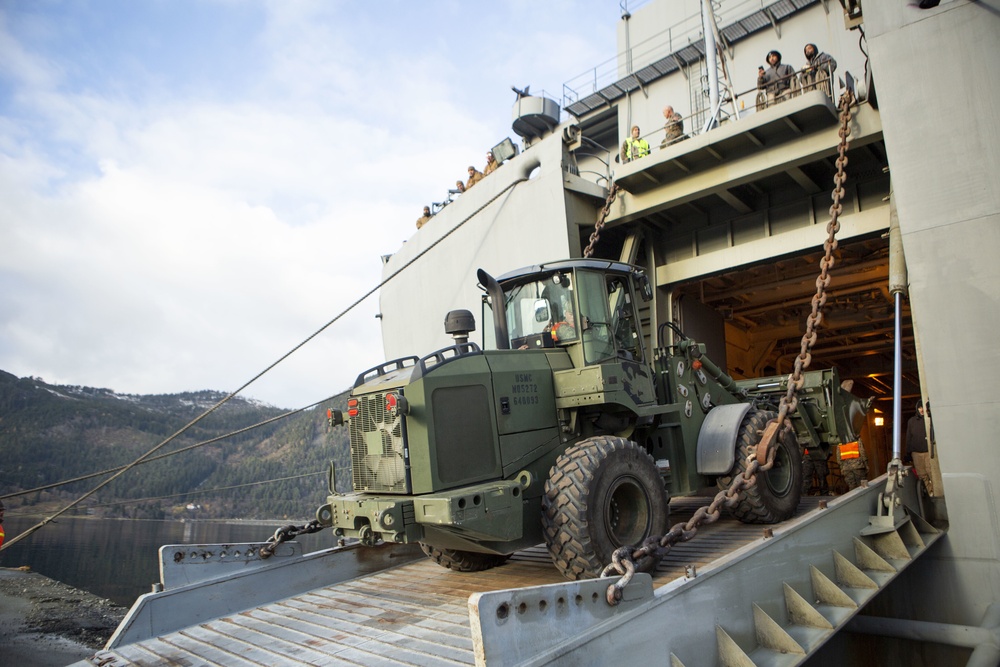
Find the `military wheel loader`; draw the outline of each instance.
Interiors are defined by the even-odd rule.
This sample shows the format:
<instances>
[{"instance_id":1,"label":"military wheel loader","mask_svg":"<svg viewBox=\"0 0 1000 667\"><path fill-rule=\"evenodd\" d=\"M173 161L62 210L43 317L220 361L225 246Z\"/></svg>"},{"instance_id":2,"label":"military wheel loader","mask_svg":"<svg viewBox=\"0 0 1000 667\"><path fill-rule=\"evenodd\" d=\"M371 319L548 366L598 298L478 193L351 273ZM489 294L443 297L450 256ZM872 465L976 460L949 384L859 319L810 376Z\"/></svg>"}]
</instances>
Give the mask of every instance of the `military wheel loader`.
<instances>
[{"instance_id":1,"label":"military wheel loader","mask_svg":"<svg viewBox=\"0 0 1000 667\"><path fill-rule=\"evenodd\" d=\"M331 492L316 518L340 537L376 542L418 543L435 562L459 571L478 571L501 565L514 551L545 542L557 568L570 579L597 577L615 549L668 531L668 499L728 485L733 476L743 472L748 450L758 443L765 425L776 413L776 397L783 378L736 382L706 356L705 346L678 333L672 344L647 351L636 300L653 298L649 281L640 267L606 260L576 259L530 267L495 278L480 270L477 277L484 290L484 318L493 320L482 346L467 339L476 326L470 310L448 313L444 326L456 343L425 356L395 359L359 374L348 402L347 415L331 410L330 425L346 424L350 432L353 493L337 493L331 472ZM796 437L778 438L776 464L740 495L734 514L744 522L771 523L790 518L800 503L803 445L824 458L833 444L855 439L867 406L840 388L834 371L808 373L809 392L794 415ZM649 557L638 565L647 572L658 564Z\"/></svg>"}]
</instances>

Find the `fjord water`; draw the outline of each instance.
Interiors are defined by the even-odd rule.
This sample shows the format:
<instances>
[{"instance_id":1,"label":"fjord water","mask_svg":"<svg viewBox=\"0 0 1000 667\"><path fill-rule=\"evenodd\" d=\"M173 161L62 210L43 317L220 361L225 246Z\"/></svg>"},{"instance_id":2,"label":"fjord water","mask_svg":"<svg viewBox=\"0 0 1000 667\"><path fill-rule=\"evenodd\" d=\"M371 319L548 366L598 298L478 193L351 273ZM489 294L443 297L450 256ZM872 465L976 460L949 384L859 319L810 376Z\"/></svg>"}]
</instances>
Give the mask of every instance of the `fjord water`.
<instances>
[{"instance_id":1,"label":"fjord water","mask_svg":"<svg viewBox=\"0 0 1000 667\"><path fill-rule=\"evenodd\" d=\"M130 606L138 596L151 590L152 584L159 581L158 548L166 544L222 544L263 542L286 522L157 521L83 518L60 518L6 549L0 552L0 566L11 568L29 566L33 571L125 606ZM365 553L369 549L359 549L337 557L338 579L347 579L387 567L385 563L400 564L412 557L409 552L391 561ZM296 538L306 553L335 546L335 539L330 530ZM9 511L3 523L8 540L37 524L36 520L13 516Z\"/></svg>"}]
</instances>

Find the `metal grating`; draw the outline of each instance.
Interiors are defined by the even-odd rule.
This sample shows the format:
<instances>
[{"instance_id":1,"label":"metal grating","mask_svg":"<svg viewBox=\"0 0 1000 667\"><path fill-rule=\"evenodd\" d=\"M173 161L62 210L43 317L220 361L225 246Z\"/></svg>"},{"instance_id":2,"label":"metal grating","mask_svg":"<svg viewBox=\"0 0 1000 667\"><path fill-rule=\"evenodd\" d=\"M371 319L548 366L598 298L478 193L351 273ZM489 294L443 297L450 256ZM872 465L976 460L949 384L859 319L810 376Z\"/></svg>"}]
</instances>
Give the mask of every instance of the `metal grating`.
<instances>
[{"instance_id":1,"label":"metal grating","mask_svg":"<svg viewBox=\"0 0 1000 667\"><path fill-rule=\"evenodd\" d=\"M680 67L676 58L672 55L671 55L653 63L651 66L664 75L677 71Z\"/></svg>"},{"instance_id":2,"label":"metal grating","mask_svg":"<svg viewBox=\"0 0 1000 667\"><path fill-rule=\"evenodd\" d=\"M739 24L747 30L748 34L753 33L771 25L770 18L766 15L764 11L758 11L751 15L740 20Z\"/></svg>"},{"instance_id":3,"label":"metal grating","mask_svg":"<svg viewBox=\"0 0 1000 667\"><path fill-rule=\"evenodd\" d=\"M609 101L617 99L624 95L624 91L615 84L612 84L600 90L597 94Z\"/></svg>"},{"instance_id":4,"label":"metal grating","mask_svg":"<svg viewBox=\"0 0 1000 667\"><path fill-rule=\"evenodd\" d=\"M636 76L632 74L617 82L617 86L626 92L630 92L639 88L639 82Z\"/></svg>"},{"instance_id":5,"label":"metal grating","mask_svg":"<svg viewBox=\"0 0 1000 667\"><path fill-rule=\"evenodd\" d=\"M699 60L703 57L703 51L698 49L694 45L690 45L677 52L677 56L686 64L695 62Z\"/></svg>"},{"instance_id":6,"label":"metal grating","mask_svg":"<svg viewBox=\"0 0 1000 667\"><path fill-rule=\"evenodd\" d=\"M603 106L608 102L616 99L626 92L634 90L640 81L644 85L650 83L679 69L678 59L685 66L704 58L704 41L697 41L690 44L628 76L604 88L599 92L566 107L566 111L571 115L578 116ZM771 15L775 21L783 20L800 10L816 4L819 0L778 0L765 8L720 29L720 33L730 46L748 36L772 25ZM616 89L622 91L621 94L613 94ZM660 74L654 76L654 70Z\"/></svg>"},{"instance_id":7,"label":"metal grating","mask_svg":"<svg viewBox=\"0 0 1000 667\"><path fill-rule=\"evenodd\" d=\"M732 42L741 38L748 34L747 30L739 23L734 23L720 31L723 36L728 42Z\"/></svg>"},{"instance_id":8,"label":"metal grating","mask_svg":"<svg viewBox=\"0 0 1000 667\"><path fill-rule=\"evenodd\" d=\"M647 66L635 73L635 77L639 79L643 84L648 83L660 77L661 73L652 66Z\"/></svg>"},{"instance_id":9,"label":"metal grating","mask_svg":"<svg viewBox=\"0 0 1000 667\"><path fill-rule=\"evenodd\" d=\"M768 9L777 21L783 19L797 11L796 9L790 0L779 0L779 1L769 6Z\"/></svg>"},{"instance_id":10,"label":"metal grating","mask_svg":"<svg viewBox=\"0 0 1000 667\"><path fill-rule=\"evenodd\" d=\"M390 473L401 465L404 448L401 416L393 417L385 410L385 398L383 393L357 396L359 415L350 422L351 457L353 490L358 491L375 491L397 493L408 493L405 480L399 481Z\"/></svg>"}]
</instances>

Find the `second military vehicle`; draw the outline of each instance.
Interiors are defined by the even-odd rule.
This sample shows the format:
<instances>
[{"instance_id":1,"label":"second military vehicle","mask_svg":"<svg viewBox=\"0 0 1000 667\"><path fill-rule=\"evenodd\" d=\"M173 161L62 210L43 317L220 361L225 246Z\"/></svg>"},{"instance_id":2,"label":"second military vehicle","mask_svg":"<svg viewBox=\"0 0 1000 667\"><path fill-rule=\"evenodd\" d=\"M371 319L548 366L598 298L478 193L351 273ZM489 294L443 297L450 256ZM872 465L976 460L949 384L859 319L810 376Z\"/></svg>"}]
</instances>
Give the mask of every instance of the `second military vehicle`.
<instances>
[{"instance_id":1,"label":"second military vehicle","mask_svg":"<svg viewBox=\"0 0 1000 667\"><path fill-rule=\"evenodd\" d=\"M760 441L766 424L776 416L775 390L783 379L735 382L707 357L704 346L677 333L675 341L647 352L637 299L651 299L651 285L641 268L609 260L577 259L530 267L495 278L479 270L478 278L485 291L483 316L493 321L482 346L467 339L476 326L470 311L449 312L444 326L457 343L426 356L395 359L359 375L348 403L348 415L330 412L331 424L349 424L354 492L341 495L334 487L316 517L338 535L373 544L379 541L418 543L440 565L467 572L501 565L514 551L545 542L558 570L573 579L599 576L614 550L668 531L668 498L728 485L747 466L747 453ZM825 460L832 445L856 439L867 406L842 389L833 371L808 372L798 411L792 415L797 437L779 436L775 464L739 495L734 514L745 522L772 523L791 517L801 497L803 444ZM638 564L645 571L657 565L651 556Z\"/></svg>"}]
</instances>

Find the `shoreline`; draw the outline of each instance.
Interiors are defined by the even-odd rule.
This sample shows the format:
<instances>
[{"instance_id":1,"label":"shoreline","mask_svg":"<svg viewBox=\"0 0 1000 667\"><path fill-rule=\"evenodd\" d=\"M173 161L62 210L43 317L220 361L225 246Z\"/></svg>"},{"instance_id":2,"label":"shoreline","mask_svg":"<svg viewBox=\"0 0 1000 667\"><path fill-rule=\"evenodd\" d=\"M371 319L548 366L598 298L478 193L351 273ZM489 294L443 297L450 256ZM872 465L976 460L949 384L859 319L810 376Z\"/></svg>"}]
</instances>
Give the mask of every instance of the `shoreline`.
<instances>
[{"instance_id":1,"label":"shoreline","mask_svg":"<svg viewBox=\"0 0 1000 667\"><path fill-rule=\"evenodd\" d=\"M26 569L0 567L0 640L5 664L14 664L24 667L60 667L89 658L104 646L128 610L110 601L62 583Z\"/></svg>"}]
</instances>

